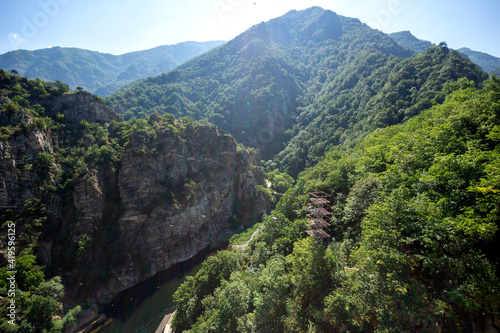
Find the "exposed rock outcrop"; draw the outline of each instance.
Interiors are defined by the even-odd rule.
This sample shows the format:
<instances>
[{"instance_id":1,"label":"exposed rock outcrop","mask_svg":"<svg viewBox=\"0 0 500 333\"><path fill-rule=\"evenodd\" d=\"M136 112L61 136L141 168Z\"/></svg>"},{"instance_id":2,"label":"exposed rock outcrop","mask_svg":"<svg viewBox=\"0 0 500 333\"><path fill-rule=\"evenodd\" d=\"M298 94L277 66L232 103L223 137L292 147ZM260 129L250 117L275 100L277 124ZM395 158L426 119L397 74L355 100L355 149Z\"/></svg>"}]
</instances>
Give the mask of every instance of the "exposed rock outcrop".
<instances>
[{"instance_id":1,"label":"exposed rock outcrop","mask_svg":"<svg viewBox=\"0 0 500 333\"><path fill-rule=\"evenodd\" d=\"M0 208L21 208L27 199L34 197L37 191L37 179L40 177L39 170L34 170L33 165L39 153L53 153L54 143L54 138L49 135L46 131L35 129L27 133L23 133L7 141L0 141Z\"/></svg>"},{"instance_id":2,"label":"exposed rock outcrop","mask_svg":"<svg viewBox=\"0 0 500 333\"><path fill-rule=\"evenodd\" d=\"M73 123L79 123L84 120L90 123L99 122L108 122L114 120L118 120L121 118L115 113L114 109L105 104L98 96L83 92L74 92L70 93L66 93L49 100L48 103L43 103L44 106L49 106L50 109L63 113L66 121Z\"/></svg>"},{"instance_id":3,"label":"exposed rock outcrop","mask_svg":"<svg viewBox=\"0 0 500 333\"><path fill-rule=\"evenodd\" d=\"M60 275L66 288L65 307L80 304L107 304L115 294L175 264L191 258L206 248L219 245L233 233L260 218L266 210L266 201L256 187L265 183L264 175L258 166L260 158L259 152L239 147L233 137L213 127L151 117L151 125L144 131L122 124L111 126L127 128L127 135L115 128L114 139L104 134L101 144L97 145L89 126L80 122L105 122L118 118L111 109L95 97L85 93L74 93L51 97L44 102L45 114L59 120L64 113L64 121L58 125L43 125L44 118L31 115L22 108L15 112L1 111L0 118L9 120L11 134L0 139L0 209L10 209L18 216L25 216L28 205L32 212L28 214L29 219L19 219L18 234L36 228L43 235L33 243L31 237L24 237L26 246L33 246L42 262L48 268L47 276ZM103 146L113 153L113 161L104 162L99 152ZM109 140L123 140L120 146L110 144ZM111 130L106 124L98 128L104 133Z\"/></svg>"},{"instance_id":4,"label":"exposed rock outcrop","mask_svg":"<svg viewBox=\"0 0 500 333\"><path fill-rule=\"evenodd\" d=\"M132 137L113 180L113 176L104 177L106 171L102 170L95 174L88 174L73 191L73 201L79 217L71 226L70 236L75 242L85 233L97 242L107 230L113 230L114 235L104 235L112 238L111 251L118 251L110 262L105 257L110 255L96 248L87 260L96 265L107 264L111 274L96 283L67 289L76 300L92 294L101 305L107 303L113 295L175 264L191 258L203 249L217 244L235 230L262 216L266 209L265 199L256 192L256 185L264 185L264 177L257 165L260 155L238 148L233 138L207 126L199 126L182 137L163 127L153 135L143 132L135 133ZM110 205L119 206L118 210L110 211Z\"/></svg>"}]
</instances>

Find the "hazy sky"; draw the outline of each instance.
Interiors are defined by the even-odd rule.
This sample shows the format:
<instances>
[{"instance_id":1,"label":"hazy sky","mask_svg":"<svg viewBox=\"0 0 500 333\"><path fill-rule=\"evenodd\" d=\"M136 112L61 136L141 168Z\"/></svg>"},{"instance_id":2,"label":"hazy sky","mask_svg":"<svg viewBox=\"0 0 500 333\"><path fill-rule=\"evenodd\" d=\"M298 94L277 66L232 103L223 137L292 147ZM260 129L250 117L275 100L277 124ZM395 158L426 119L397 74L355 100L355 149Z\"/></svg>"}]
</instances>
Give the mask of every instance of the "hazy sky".
<instances>
[{"instance_id":1,"label":"hazy sky","mask_svg":"<svg viewBox=\"0 0 500 333\"><path fill-rule=\"evenodd\" d=\"M416 37L436 43L446 41L451 48L468 47L500 57L500 0L308 0L126 0L0 0L0 53L18 49L36 49L54 46L75 47L103 52L118 54L186 41L230 40L253 25L284 14L292 9L303 9L315 5L332 10L341 15L358 18L372 27L388 33L409 29Z\"/></svg>"}]
</instances>

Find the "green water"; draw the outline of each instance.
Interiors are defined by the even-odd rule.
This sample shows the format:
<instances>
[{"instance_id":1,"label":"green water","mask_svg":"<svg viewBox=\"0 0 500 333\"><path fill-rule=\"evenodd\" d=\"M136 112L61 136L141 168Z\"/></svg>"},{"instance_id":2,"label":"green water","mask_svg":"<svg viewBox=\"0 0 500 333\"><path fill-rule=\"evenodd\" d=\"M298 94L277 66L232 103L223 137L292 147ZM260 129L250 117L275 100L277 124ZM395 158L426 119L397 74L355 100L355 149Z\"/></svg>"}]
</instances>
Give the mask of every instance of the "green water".
<instances>
[{"instance_id":1,"label":"green water","mask_svg":"<svg viewBox=\"0 0 500 333\"><path fill-rule=\"evenodd\" d=\"M118 294L106 308L105 313L108 319L112 318L111 322L96 330L100 333L155 333L164 316L174 310L174 304L172 298L173 294L187 276L196 274L200 267L203 259L208 255L206 253L203 255L199 255L189 261L176 265L137 285Z\"/></svg>"}]
</instances>

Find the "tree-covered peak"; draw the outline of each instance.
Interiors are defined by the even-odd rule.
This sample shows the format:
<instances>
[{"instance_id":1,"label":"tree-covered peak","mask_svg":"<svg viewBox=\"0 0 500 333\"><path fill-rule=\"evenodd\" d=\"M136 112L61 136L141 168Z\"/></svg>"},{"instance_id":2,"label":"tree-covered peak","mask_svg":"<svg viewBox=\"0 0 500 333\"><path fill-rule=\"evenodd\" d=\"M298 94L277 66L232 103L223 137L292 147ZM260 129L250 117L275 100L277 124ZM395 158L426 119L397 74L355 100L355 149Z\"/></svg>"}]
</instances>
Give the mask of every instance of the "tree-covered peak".
<instances>
[{"instance_id":1,"label":"tree-covered peak","mask_svg":"<svg viewBox=\"0 0 500 333\"><path fill-rule=\"evenodd\" d=\"M264 158L269 159L283 149L283 145L291 138L293 126L298 124L299 106L309 104L317 98L317 90L326 80L330 81L339 76L352 75L352 71L344 72L360 54L375 53L379 59L390 57L407 58L412 53L398 45L387 35L372 29L358 20L340 16L333 12L316 7L300 11L293 11L282 16L254 26L227 43L187 62L174 71L138 82L109 97L106 101L127 119L134 117L139 118L155 112L162 114L166 112L180 117L187 116L207 120L235 136L239 142L262 150ZM386 60L380 60L377 66Z\"/></svg>"},{"instance_id":2,"label":"tree-covered peak","mask_svg":"<svg viewBox=\"0 0 500 333\"><path fill-rule=\"evenodd\" d=\"M391 33L390 36L392 38L400 45L409 49L417 53L421 53L425 51L425 50L430 47L435 45L428 41L423 40L419 39L413 35L410 31L401 31L399 32Z\"/></svg>"}]
</instances>

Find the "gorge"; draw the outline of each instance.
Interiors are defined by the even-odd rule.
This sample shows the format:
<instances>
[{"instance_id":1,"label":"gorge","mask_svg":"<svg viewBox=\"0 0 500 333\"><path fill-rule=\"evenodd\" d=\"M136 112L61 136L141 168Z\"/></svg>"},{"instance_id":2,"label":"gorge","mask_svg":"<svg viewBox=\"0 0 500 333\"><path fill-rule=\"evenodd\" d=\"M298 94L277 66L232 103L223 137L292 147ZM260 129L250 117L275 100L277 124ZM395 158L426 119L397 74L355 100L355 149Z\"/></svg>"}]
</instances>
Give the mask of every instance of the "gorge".
<instances>
[{"instance_id":1,"label":"gorge","mask_svg":"<svg viewBox=\"0 0 500 333\"><path fill-rule=\"evenodd\" d=\"M176 332L274 332L401 331L451 331L456 324L461 329L496 329L499 317L497 228L500 189L498 179L499 81L443 42L417 53L398 44L393 38L358 21L315 6L257 24L237 37L165 73L139 80L103 99L81 89L72 92L63 81L47 82L0 70L0 223L16 224L20 327L24 330L73 331L76 314L91 309L98 314L121 292L203 252L213 249L256 222L263 223L244 249L225 250L207 258L172 296L179 309L172 324ZM331 243L322 244L307 238L307 196L312 191L323 191L332 197ZM7 255L0 259L0 288L5 288ZM278 202L272 191L283 194Z\"/></svg>"},{"instance_id":2,"label":"gorge","mask_svg":"<svg viewBox=\"0 0 500 333\"><path fill-rule=\"evenodd\" d=\"M20 108L8 97L18 100L19 95L4 97L3 124L7 124L2 141L2 197L3 219L15 221L19 234L19 241L27 256L37 250L48 273L61 275L66 290L64 303L69 306L91 301L101 305L107 304L114 295L175 264L187 260L206 248L228 240L232 230L238 230L259 219L266 210L266 203L258 189L264 185L264 175L258 167L259 156L257 152L239 147L232 137L211 126L197 124L191 119L178 120L158 115L147 120L126 124L118 121L114 111L94 96L84 92L64 93L36 81L29 80L1 71L1 85L4 92L19 84L26 93ZM36 88L45 89L37 95Z\"/></svg>"}]
</instances>

